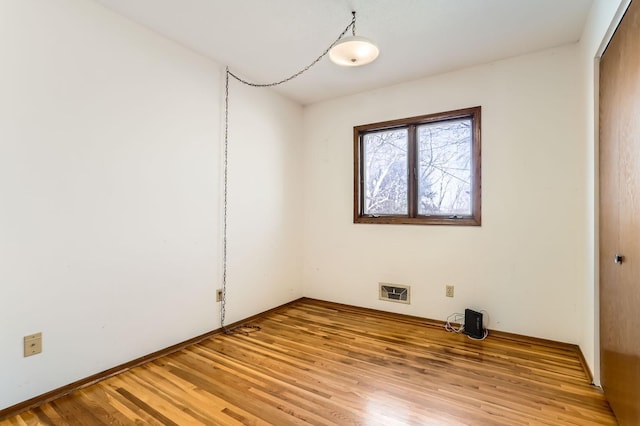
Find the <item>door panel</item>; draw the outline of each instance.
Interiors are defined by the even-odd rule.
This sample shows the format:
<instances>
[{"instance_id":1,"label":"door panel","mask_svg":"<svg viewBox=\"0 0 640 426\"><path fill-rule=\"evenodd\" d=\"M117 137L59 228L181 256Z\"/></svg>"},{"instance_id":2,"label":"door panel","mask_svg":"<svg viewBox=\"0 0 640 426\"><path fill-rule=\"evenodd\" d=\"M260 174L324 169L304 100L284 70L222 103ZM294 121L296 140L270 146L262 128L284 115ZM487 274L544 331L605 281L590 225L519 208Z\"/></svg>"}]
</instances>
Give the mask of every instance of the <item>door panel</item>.
<instances>
[{"instance_id":1,"label":"door panel","mask_svg":"<svg viewBox=\"0 0 640 426\"><path fill-rule=\"evenodd\" d=\"M616 348L619 344L620 335L616 329L618 327L617 310L618 303L614 294L619 280L620 265L614 263L614 255L620 254L619 243L619 201L620 197L619 150L619 137L614 124L618 115L615 100L620 97L615 81L609 77L610 72L609 68L616 58L612 58L616 53L608 49L601 62L600 87L600 155L599 160L600 164L599 183L600 217L599 221L600 247L599 261L600 269L600 329L601 381L606 394L609 400L616 399L617 390L608 386L620 372L614 370L616 366L615 357Z\"/></svg>"},{"instance_id":2,"label":"door panel","mask_svg":"<svg viewBox=\"0 0 640 426\"><path fill-rule=\"evenodd\" d=\"M640 146L640 1L634 0L617 30L601 61L600 68L600 318L601 378L604 391L621 425L640 425ZM624 256L622 263L613 263L616 253Z\"/></svg>"}]
</instances>

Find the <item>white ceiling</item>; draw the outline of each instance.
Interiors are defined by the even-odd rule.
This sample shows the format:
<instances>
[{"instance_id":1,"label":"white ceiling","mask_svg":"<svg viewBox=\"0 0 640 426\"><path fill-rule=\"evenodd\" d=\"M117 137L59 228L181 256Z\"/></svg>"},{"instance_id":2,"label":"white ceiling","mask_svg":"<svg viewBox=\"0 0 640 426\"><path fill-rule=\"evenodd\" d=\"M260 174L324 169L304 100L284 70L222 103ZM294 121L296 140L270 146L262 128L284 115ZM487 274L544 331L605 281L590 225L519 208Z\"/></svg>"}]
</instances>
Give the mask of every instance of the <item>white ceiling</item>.
<instances>
[{"instance_id":1,"label":"white ceiling","mask_svg":"<svg viewBox=\"0 0 640 426\"><path fill-rule=\"evenodd\" d=\"M381 52L376 63L357 68L342 68L331 63L327 57L301 76L277 88L284 95L304 105L322 100L386 86L426 76L527 53L578 41L593 0L94 0L105 6L194 50L230 67L233 72L257 82L264 83L280 80L307 66L329 46L351 21L351 9L357 12L357 35L368 37L377 43Z\"/></svg>"}]
</instances>

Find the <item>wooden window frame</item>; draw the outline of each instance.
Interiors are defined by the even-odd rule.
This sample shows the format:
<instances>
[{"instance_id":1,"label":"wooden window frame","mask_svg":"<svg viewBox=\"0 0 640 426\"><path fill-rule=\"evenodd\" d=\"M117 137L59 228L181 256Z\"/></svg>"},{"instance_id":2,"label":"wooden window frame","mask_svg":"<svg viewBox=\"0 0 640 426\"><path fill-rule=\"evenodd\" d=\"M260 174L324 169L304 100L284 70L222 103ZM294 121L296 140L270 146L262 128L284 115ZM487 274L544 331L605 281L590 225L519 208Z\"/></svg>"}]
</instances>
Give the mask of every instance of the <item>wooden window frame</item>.
<instances>
[{"instance_id":1,"label":"wooden window frame","mask_svg":"<svg viewBox=\"0 0 640 426\"><path fill-rule=\"evenodd\" d=\"M385 224L445 225L464 226L481 226L481 106L468 108L407 118L356 126L354 128L354 223ZM459 119L468 117L472 123L472 154L471 175L472 179L471 216L425 216L417 214L417 177L415 171L417 166L416 141L416 127L423 124ZM363 215L364 197L363 185L364 187L362 145L364 135L371 132L397 129L406 127L409 131L408 165L413 165L408 167L408 215Z\"/></svg>"}]
</instances>

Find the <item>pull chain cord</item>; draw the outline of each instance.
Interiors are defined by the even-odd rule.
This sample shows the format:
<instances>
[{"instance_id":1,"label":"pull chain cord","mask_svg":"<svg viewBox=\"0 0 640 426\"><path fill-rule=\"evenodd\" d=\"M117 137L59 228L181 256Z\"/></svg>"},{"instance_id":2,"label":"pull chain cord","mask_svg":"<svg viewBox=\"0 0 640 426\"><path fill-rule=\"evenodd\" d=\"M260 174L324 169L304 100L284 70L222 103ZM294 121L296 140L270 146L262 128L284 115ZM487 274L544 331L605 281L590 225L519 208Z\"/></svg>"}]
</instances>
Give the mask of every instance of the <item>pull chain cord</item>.
<instances>
[{"instance_id":1,"label":"pull chain cord","mask_svg":"<svg viewBox=\"0 0 640 426\"><path fill-rule=\"evenodd\" d=\"M310 69L329 53L329 52L344 36L351 29L355 37L356 13L357 12L353 11L351 21L338 37L325 51L306 67L284 79L270 83L256 83L245 80L233 73L226 66L225 75L225 102L224 125L223 182L223 236L222 259L223 263L221 309L220 313L221 327L225 334L242 334L247 335L251 332L261 330L260 326L253 325L241 324L231 327L225 327L226 307L226 293L227 283L228 261L227 245L228 239L228 172L229 168L228 155L229 96L229 77L232 77L239 82L248 86L255 87L271 87L283 84L294 79Z\"/></svg>"}]
</instances>

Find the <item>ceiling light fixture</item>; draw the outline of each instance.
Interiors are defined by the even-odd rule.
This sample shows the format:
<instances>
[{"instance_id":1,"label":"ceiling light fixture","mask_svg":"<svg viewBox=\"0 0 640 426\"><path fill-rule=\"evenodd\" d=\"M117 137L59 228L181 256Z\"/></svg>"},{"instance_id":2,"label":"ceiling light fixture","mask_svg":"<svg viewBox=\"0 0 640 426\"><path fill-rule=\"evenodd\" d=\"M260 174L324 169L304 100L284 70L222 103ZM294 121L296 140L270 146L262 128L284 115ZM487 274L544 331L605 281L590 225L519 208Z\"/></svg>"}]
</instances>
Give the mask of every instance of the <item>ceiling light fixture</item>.
<instances>
[{"instance_id":1,"label":"ceiling light fixture","mask_svg":"<svg viewBox=\"0 0 640 426\"><path fill-rule=\"evenodd\" d=\"M365 65L374 61L379 56L379 49L372 41L364 37L356 36L355 30L356 26L356 12L352 10L352 23L351 21L352 36L342 38L331 47L329 54L331 61L338 65L351 67Z\"/></svg>"}]
</instances>

